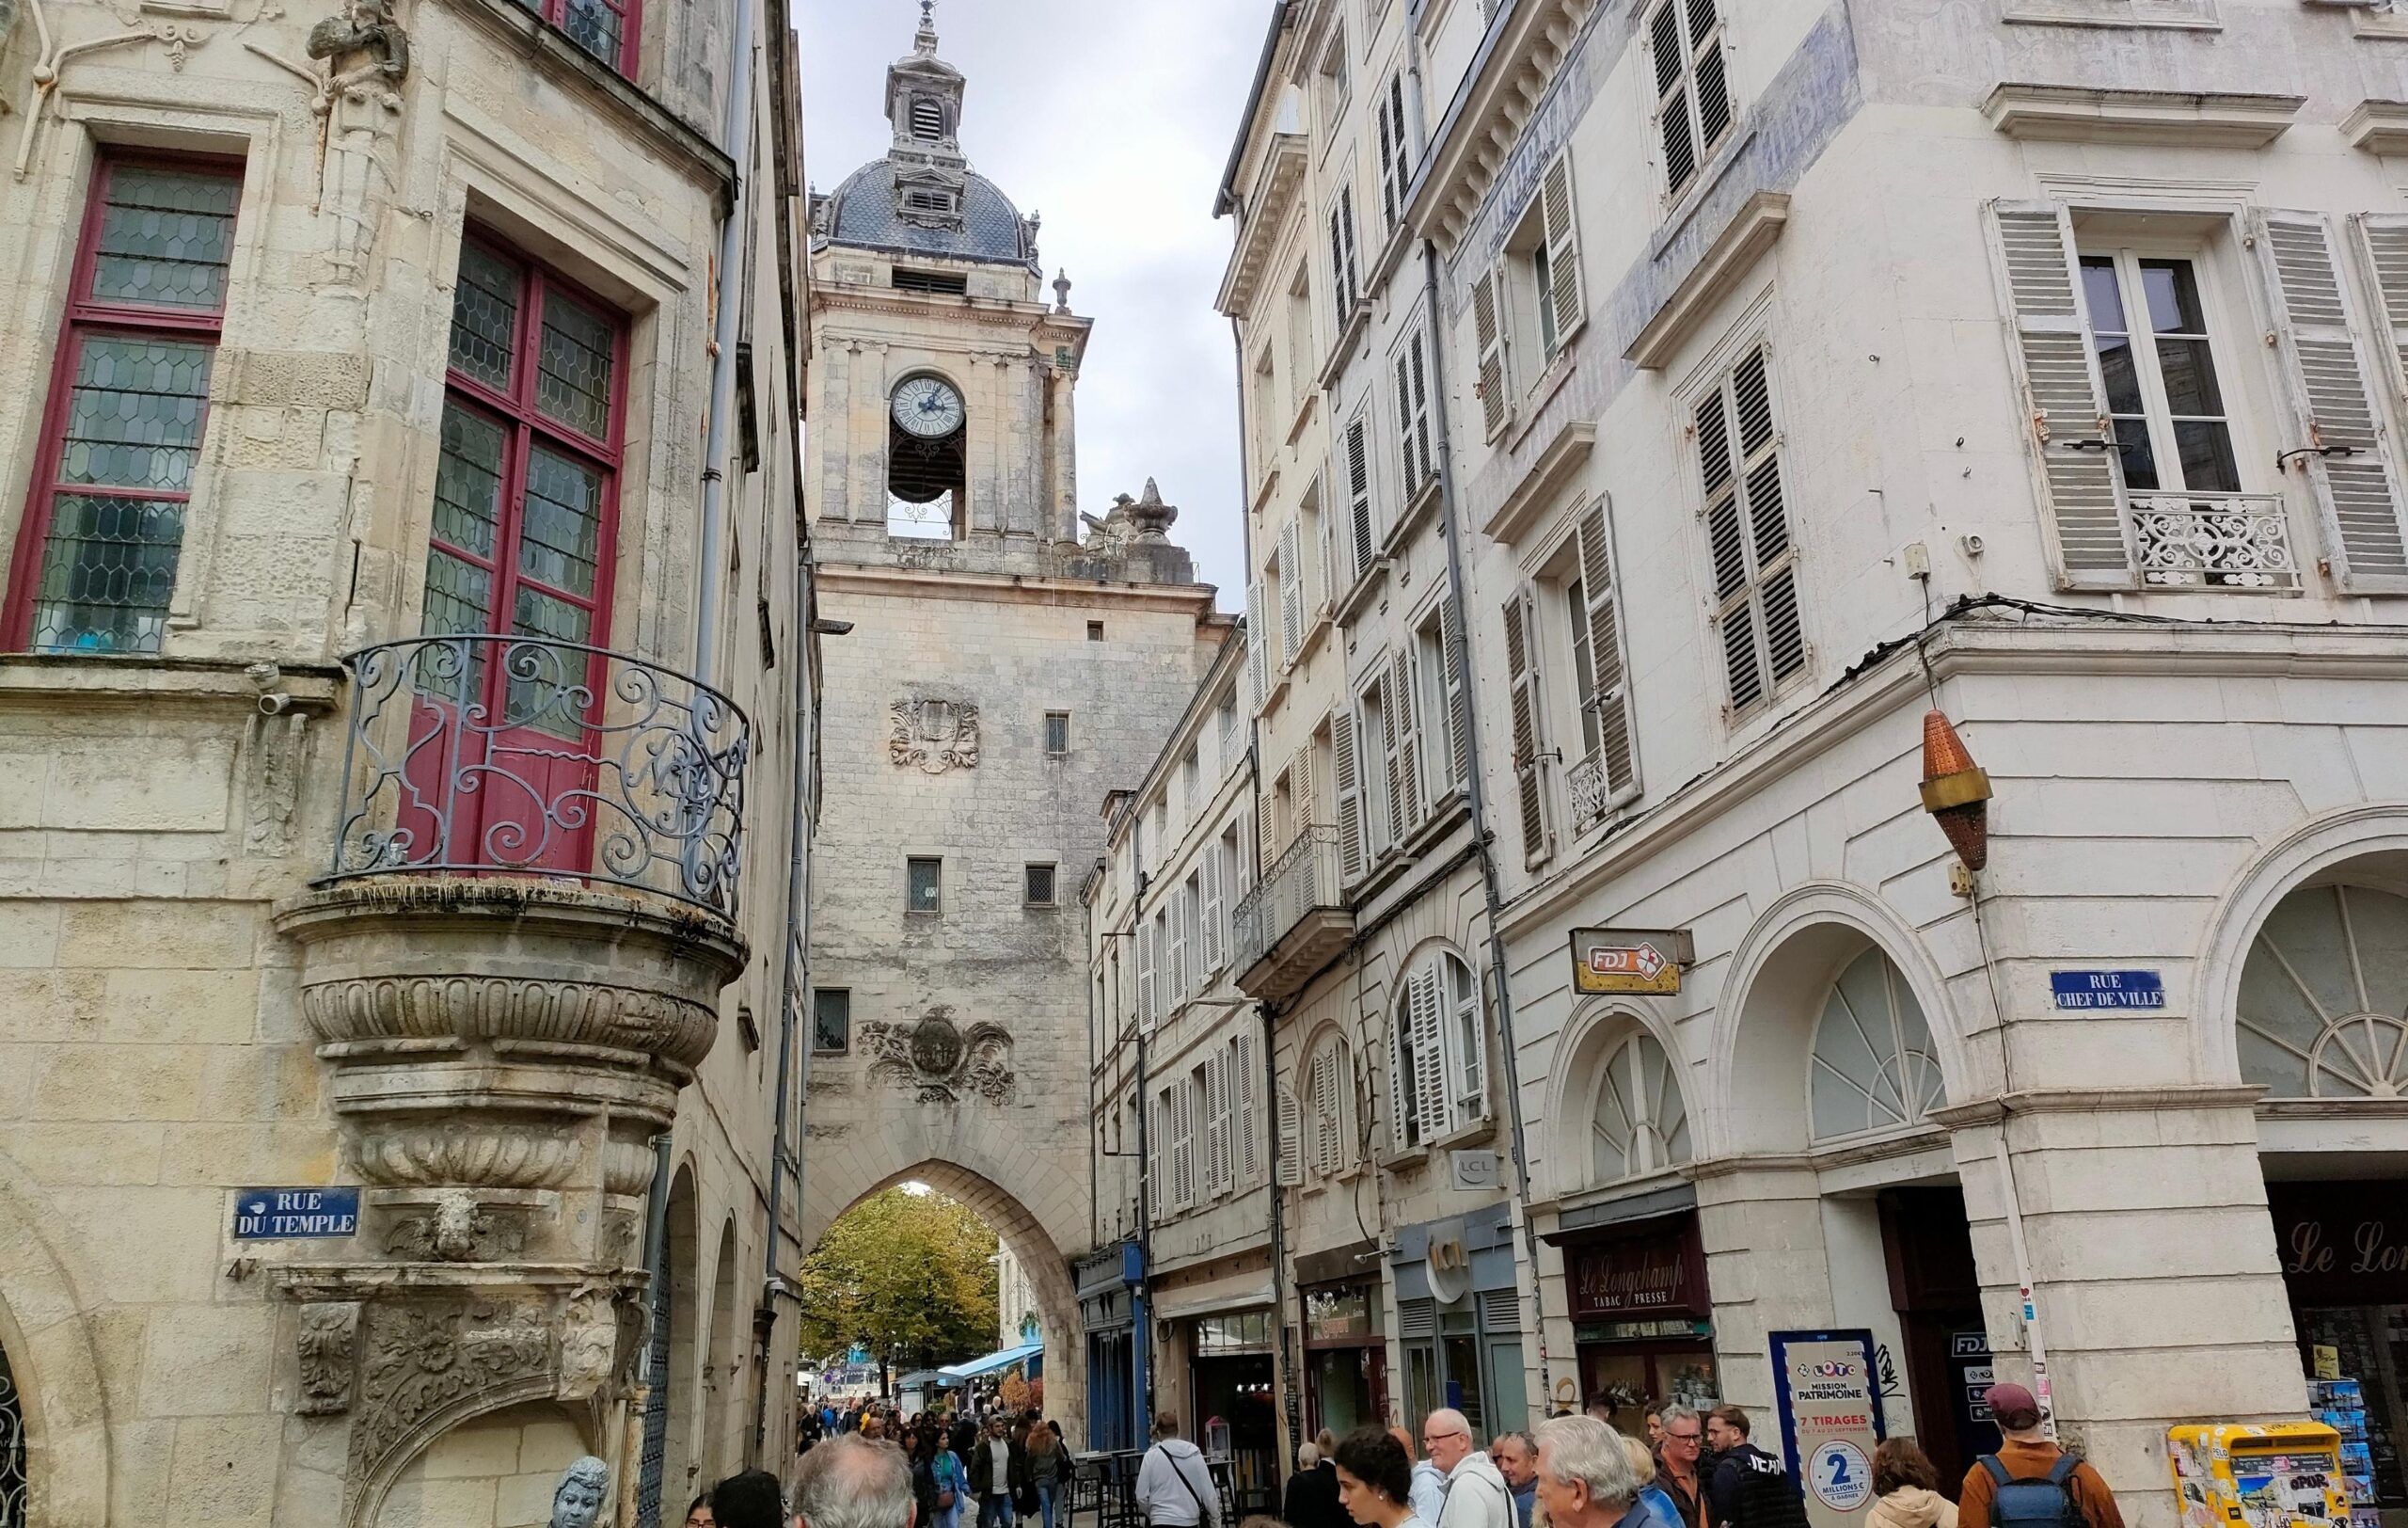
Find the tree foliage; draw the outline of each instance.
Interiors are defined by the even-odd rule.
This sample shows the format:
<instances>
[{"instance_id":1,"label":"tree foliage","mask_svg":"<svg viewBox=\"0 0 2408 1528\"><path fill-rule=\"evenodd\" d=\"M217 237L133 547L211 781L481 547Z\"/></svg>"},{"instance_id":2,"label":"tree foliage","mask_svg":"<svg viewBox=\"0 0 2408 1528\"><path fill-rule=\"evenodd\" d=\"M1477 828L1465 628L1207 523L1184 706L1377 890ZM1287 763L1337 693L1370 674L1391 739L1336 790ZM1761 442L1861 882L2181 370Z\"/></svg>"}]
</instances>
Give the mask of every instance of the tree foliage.
<instances>
[{"instance_id":1,"label":"tree foliage","mask_svg":"<svg viewBox=\"0 0 2408 1528\"><path fill-rule=\"evenodd\" d=\"M969 1208L941 1195L895 1187L866 1199L834 1221L800 1266L800 1352L812 1360L862 1343L874 1360L894 1357L898 1345L906 1369L963 1361L990 1351L996 1342L998 1318L997 1237Z\"/></svg>"}]
</instances>

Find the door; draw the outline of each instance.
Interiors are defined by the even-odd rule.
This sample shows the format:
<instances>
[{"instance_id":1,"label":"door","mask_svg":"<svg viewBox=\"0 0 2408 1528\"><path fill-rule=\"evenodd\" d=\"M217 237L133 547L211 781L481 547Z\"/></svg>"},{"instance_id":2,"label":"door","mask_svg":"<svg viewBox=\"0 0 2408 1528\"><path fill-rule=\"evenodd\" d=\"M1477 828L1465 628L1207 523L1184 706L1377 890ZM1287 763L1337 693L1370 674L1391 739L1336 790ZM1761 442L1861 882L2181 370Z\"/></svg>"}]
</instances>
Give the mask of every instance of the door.
<instances>
[{"instance_id":1,"label":"door","mask_svg":"<svg viewBox=\"0 0 2408 1528\"><path fill-rule=\"evenodd\" d=\"M1956 1186L1884 1190L1878 1202L1893 1299L1905 1343L1904 1368L1911 1397L1915 1434L1944 1482L1959 1481L1976 1458L1999 1446L2000 1435L1978 1403L1990 1379L1990 1358L1962 1190Z\"/></svg>"}]
</instances>

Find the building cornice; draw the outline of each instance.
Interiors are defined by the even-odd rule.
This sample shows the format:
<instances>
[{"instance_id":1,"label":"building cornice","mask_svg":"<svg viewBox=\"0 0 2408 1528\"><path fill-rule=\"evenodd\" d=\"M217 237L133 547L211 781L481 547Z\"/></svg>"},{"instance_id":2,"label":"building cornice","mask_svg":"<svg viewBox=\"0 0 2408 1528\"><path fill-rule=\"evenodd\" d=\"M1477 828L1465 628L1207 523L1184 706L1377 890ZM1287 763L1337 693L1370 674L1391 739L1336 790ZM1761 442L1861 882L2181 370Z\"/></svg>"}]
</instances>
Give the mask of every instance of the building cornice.
<instances>
[{"instance_id":1,"label":"building cornice","mask_svg":"<svg viewBox=\"0 0 2408 1528\"><path fill-rule=\"evenodd\" d=\"M1218 622L1234 628L1238 617L1221 615L1213 607L1214 586L1199 584L1099 583L1093 581L1024 575L974 573L949 569L918 569L824 562L814 568L820 590L913 599L989 603L1006 600L1073 607L1122 606L1191 613L1208 629Z\"/></svg>"},{"instance_id":2,"label":"building cornice","mask_svg":"<svg viewBox=\"0 0 2408 1528\"><path fill-rule=\"evenodd\" d=\"M1575 47L1598 0L1514 0L1493 19L1461 87L1429 140L1433 147L1417 171L1402 220L1451 251L1474 219L1520 137Z\"/></svg>"},{"instance_id":3,"label":"building cornice","mask_svg":"<svg viewBox=\"0 0 2408 1528\"><path fill-rule=\"evenodd\" d=\"M2176 1084L2127 1089L2070 1089L2025 1090L1929 1110L1927 1118L1953 1130L1997 1122L2015 1115L2117 1112L2155 1112L2172 1108L2252 1109L2266 1090L2258 1086Z\"/></svg>"},{"instance_id":4,"label":"building cornice","mask_svg":"<svg viewBox=\"0 0 2408 1528\"><path fill-rule=\"evenodd\" d=\"M1253 193L1245 200L1235 247L1214 306L1226 316L1250 316L1266 268L1286 229L1305 177L1308 157L1302 133L1275 133L1255 181Z\"/></svg>"},{"instance_id":5,"label":"building cornice","mask_svg":"<svg viewBox=\"0 0 2408 1528\"><path fill-rule=\"evenodd\" d=\"M1996 131L2009 137L2026 140L2256 149L2265 147L2289 129L2305 100L2303 96L2250 92L2180 92L2003 81L1984 103L1984 117Z\"/></svg>"}]
</instances>

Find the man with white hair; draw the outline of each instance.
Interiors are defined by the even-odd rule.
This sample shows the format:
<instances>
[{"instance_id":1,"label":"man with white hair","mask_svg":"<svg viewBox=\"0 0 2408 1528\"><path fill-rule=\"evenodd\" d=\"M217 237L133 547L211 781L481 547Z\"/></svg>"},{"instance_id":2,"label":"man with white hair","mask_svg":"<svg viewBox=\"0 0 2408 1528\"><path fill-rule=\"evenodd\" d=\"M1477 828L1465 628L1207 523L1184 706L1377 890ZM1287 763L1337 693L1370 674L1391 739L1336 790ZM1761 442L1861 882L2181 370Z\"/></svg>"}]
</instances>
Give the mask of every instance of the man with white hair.
<instances>
[{"instance_id":1,"label":"man with white hair","mask_svg":"<svg viewBox=\"0 0 2408 1528\"><path fill-rule=\"evenodd\" d=\"M1554 1418L1538 1425L1538 1497L1551 1528L1640 1528L1648 1514L1639 1499L1641 1483L1624 1449L1622 1437L1611 1426L1591 1416Z\"/></svg>"},{"instance_id":2,"label":"man with white hair","mask_svg":"<svg viewBox=\"0 0 2408 1528\"><path fill-rule=\"evenodd\" d=\"M914 1528L916 1509L911 1469L901 1451L893 1444L848 1433L826 1440L804 1455L797 1469L794 1502L796 1521L802 1528Z\"/></svg>"},{"instance_id":3,"label":"man with white hair","mask_svg":"<svg viewBox=\"0 0 2408 1528\"><path fill-rule=\"evenodd\" d=\"M1435 1528L1519 1528L1510 1491L1492 1458L1478 1447L1465 1414L1451 1408L1430 1411L1423 1424L1422 1444L1432 1463L1445 1474L1445 1499Z\"/></svg>"}]
</instances>

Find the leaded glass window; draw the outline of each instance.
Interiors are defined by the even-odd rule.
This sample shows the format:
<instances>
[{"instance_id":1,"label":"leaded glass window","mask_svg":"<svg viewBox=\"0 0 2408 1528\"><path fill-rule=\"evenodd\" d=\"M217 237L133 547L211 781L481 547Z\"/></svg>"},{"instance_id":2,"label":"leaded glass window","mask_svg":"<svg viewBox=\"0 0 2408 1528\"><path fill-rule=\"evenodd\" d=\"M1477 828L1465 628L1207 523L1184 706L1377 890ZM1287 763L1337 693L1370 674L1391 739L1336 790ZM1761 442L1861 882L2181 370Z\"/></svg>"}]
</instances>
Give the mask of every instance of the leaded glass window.
<instances>
[{"instance_id":1,"label":"leaded glass window","mask_svg":"<svg viewBox=\"0 0 2408 1528\"><path fill-rule=\"evenodd\" d=\"M1877 949L1866 951L1843 971L1827 993L1814 1039L1811 1070L1812 1137L1817 1141L1914 1124L1945 1102L1944 1083L1926 1018L1909 986L1888 957Z\"/></svg>"},{"instance_id":2,"label":"leaded glass window","mask_svg":"<svg viewBox=\"0 0 2408 1528\"><path fill-rule=\"evenodd\" d=\"M1593 1183L1607 1184L1656 1171L1691 1159L1691 1144L1679 1080L1667 1051L1652 1035L1641 1030L1615 1047L1599 1072L1592 1121Z\"/></svg>"},{"instance_id":3,"label":"leaded glass window","mask_svg":"<svg viewBox=\"0 0 2408 1528\"><path fill-rule=\"evenodd\" d=\"M562 30L571 41L613 71L633 78L636 63L640 15L634 0L620 5L612 0L519 0L520 4Z\"/></svg>"},{"instance_id":4,"label":"leaded glass window","mask_svg":"<svg viewBox=\"0 0 2408 1528\"><path fill-rule=\"evenodd\" d=\"M2359 885L2332 884L2298 890L2286 897L2266 919L2243 964L2238 1002L2239 1050L2243 1077L2277 1098L2394 1099L2408 1096L2408 899Z\"/></svg>"},{"instance_id":5,"label":"leaded glass window","mask_svg":"<svg viewBox=\"0 0 2408 1528\"><path fill-rule=\"evenodd\" d=\"M163 645L227 293L240 174L229 167L112 158L103 161L93 185L23 546L40 549L19 560L32 577L15 592L8 631L12 644L41 651L156 654Z\"/></svg>"}]
</instances>

